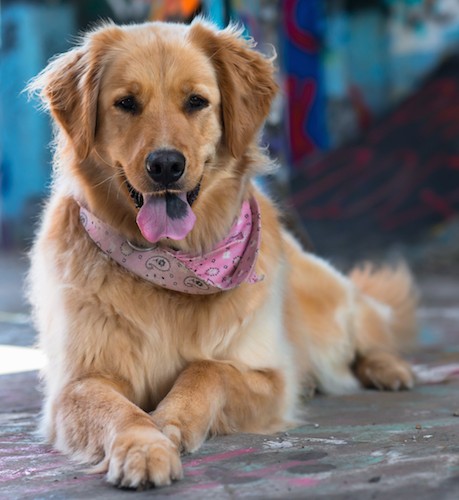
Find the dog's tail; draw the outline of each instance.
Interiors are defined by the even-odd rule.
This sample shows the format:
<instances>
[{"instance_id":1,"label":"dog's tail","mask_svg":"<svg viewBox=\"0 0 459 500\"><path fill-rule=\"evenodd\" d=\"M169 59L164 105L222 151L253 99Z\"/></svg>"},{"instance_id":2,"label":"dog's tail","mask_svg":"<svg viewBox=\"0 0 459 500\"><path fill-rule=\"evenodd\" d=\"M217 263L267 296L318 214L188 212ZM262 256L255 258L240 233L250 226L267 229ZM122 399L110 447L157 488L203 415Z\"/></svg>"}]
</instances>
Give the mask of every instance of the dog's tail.
<instances>
[{"instance_id":1,"label":"dog's tail","mask_svg":"<svg viewBox=\"0 0 459 500\"><path fill-rule=\"evenodd\" d=\"M394 266L386 266L376 267L369 263L354 268L349 274L349 278L365 294L390 307L392 311L390 326L394 336L393 340L397 348L401 350L407 350L415 346L417 327L416 320L416 309L419 295L410 271L404 263L400 263Z\"/></svg>"}]
</instances>

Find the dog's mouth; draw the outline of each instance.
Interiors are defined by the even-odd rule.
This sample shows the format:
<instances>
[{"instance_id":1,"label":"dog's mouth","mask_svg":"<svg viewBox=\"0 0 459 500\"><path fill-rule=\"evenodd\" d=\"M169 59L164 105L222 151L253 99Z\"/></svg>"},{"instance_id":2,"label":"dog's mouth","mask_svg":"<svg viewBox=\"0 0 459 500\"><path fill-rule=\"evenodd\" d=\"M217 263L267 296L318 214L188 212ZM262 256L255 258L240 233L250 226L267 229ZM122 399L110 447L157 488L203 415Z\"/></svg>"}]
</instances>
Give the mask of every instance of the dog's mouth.
<instances>
[{"instance_id":1,"label":"dog's mouth","mask_svg":"<svg viewBox=\"0 0 459 500\"><path fill-rule=\"evenodd\" d=\"M142 194L138 191L126 180L126 184L130 195L137 209L140 209L144 203L144 199Z\"/></svg>"},{"instance_id":2,"label":"dog's mouth","mask_svg":"<svg viewBox=\"0 0 459 500\"><path fill-rule=\"evenodd\" d=\"M196 219L191 207L198 197L200 190L201 182L198 183L194 189L188 192L178 193L166 191L160 194L156 193L152 194L143 194L137 191L130 183L126 181L129 193L139 211L136 220L138 226L144 238L150 242L155 243L161 239L168 238L175 240L180 240L186 237L189 232L193 229Z\"/></svg>"},{"instance_id":3,"label":"dog's mouth","mask_svg":"<svg viewBox=\"0 0 459 500\"><path fill-rule=\"evenodd\" d=\"M144 203L144 198L142 194L138 191L126 180L126 184L130 195L137 209L140 209ZM186 193L187 202L191 207L196 200L199 194L201 186L201 182L200 180L194 189Z\"/></svg>"}]
</instances>

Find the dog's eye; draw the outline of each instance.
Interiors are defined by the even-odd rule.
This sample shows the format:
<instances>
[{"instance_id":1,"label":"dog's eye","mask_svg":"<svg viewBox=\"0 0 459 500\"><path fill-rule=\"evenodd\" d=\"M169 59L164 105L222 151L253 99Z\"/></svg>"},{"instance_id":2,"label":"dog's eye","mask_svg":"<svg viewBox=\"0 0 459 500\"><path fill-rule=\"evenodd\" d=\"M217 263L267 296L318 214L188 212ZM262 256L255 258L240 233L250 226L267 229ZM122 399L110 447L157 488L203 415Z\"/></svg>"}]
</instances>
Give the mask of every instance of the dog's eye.
<instances>
[{"instance_id":1,"label":"dog's eye","mask_svg":"<svg viewBox=\"0 0 459 500\"><path fill-rule=\"evenodd\" d=\"M189 96L185 104L185 107L186 111L191 112L199 110L204 108L208 106L209 105L209 101L203 97L198 95L194 95Z\"/></svg>"},{"instance_id":2,"label":"dog's eye","mask_svg":"<svg viewBox=\"0 0 459 500\"><path fill-rule=\"evenodd\" d=\"M115 106L123 111L128 112L133 114L137 114L139 112L140 108L139 104L134 96L127 96L120 99L115 102Z\"/></svg>"}]
</instances>

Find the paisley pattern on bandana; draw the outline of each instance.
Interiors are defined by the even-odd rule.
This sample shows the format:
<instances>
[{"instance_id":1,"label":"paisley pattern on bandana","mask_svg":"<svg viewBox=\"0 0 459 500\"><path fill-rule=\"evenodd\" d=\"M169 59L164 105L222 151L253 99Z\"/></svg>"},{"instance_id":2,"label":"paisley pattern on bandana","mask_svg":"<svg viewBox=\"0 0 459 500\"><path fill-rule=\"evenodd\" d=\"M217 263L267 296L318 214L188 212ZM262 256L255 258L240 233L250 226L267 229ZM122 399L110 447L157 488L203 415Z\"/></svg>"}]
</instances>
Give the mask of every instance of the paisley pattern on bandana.
<instances>
[{"instance_id":1,"label":"paisley pattern on bandana","mask_svg":"<svg viewBox=\"0 0 459 500\"><path fill-rule=\"evenodd\" d=\"M89 236L106 255L131 272L159 286L184 293L195 294L210 294L234 288L245 282L256 283L264 278L255 274L254 269L260 243L261 218L257 201L252 198L243 203L240 215L234 223L227 237L208 253L203 255L192 255L164 248L158 245L148 248L140 248L134 245L83 207L80 207L80 220Z\"/></svg>"}]
</instances>

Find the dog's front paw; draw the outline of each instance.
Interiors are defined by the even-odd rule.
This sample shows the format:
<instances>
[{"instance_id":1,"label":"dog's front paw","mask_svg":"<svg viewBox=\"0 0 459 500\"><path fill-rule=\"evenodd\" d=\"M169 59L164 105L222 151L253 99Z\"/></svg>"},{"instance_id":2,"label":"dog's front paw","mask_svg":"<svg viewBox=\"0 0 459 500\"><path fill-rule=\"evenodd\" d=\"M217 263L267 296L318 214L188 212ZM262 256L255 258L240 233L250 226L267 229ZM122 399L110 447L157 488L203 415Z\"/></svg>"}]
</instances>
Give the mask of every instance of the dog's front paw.
<instances>
[{"instance_id":1,"label":"dog's front paw","mask_svg":"<svg viewBox=\"0 0 459 500\"><path fill-rule=\"evenodd\" d=\"M208 429L196 418L191 422L180 420L177 418L167 418L167 414L157 410L151 414L152 419L155 424L161 431L165 435L176 445L179 450L186 453L190 453L195 451L200 447L207 437Z\"/></svg>"},{"instance_id":2,"label":"dog's front paw","mask_svg":"<svg viewBox=\"0 0 459 500\"><path fill-rule=\"evenodd\" d=\"M177 448L169 439L158 430L152 427L133 427L117 435L112 444L108 458L108 464L107 481L119 487L142 489L152 486L158 486L169 485L174 480L180 479L183 475L181 462Z\"/></svg>"}]
</instances>

